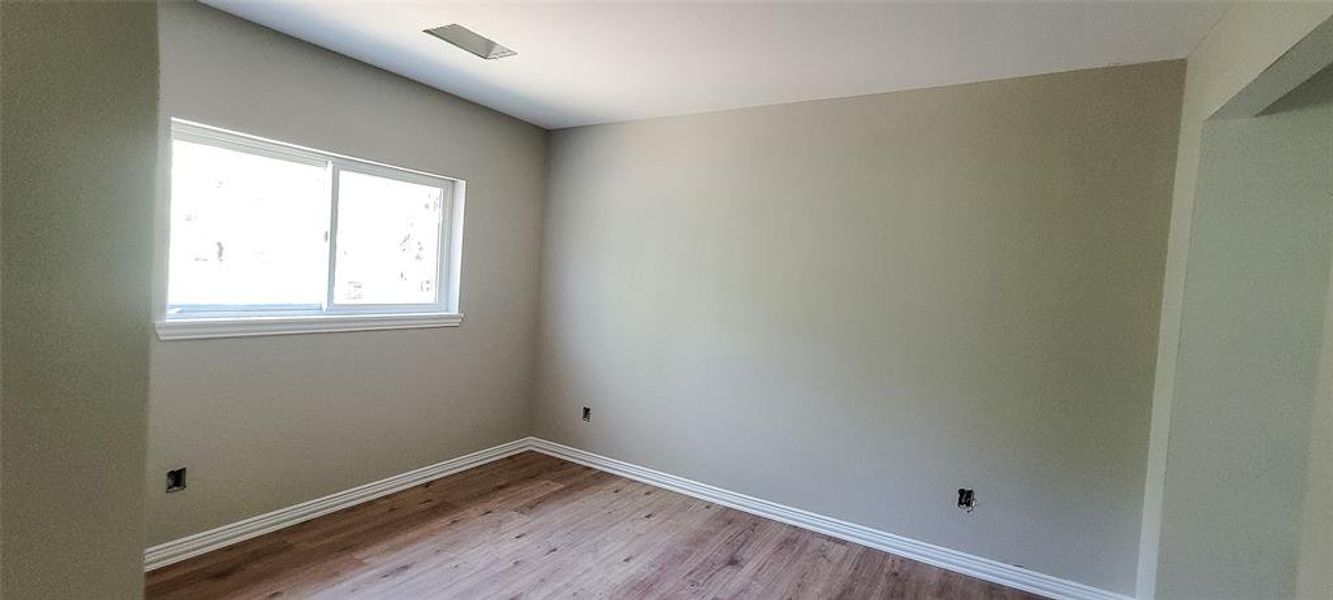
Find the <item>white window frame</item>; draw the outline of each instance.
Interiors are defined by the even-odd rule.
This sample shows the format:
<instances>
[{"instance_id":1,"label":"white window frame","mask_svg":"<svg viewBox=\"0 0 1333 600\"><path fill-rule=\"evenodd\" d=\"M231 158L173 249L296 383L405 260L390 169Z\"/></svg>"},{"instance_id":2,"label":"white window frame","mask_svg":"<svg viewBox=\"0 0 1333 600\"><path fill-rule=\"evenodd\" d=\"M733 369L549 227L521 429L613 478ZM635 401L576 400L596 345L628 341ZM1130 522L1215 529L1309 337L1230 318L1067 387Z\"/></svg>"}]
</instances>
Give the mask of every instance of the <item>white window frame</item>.
<instances>
[{"instance_id":1,"label":"white window frame","mask_svg":"<svg viewBox=\"0 0 1333 600\"><path fill-rule=\"evenodd\" d=\"M173 118L168 153L176 139L327 168L330 209L327 297L322 305L270 307L255 305L243 310L219 306L195 305L181 309L167 305L170 268L162 267L163 292L155 321L156 334L162 340L238 337L289 334L461 326L460 293L463 210L466 184L464 180L313 149ZM428 304L339 304L335 302L335 291L339 174L344 171L439 187L444 190L440 230L436 301Z\"/></svg>"}]
</instances>

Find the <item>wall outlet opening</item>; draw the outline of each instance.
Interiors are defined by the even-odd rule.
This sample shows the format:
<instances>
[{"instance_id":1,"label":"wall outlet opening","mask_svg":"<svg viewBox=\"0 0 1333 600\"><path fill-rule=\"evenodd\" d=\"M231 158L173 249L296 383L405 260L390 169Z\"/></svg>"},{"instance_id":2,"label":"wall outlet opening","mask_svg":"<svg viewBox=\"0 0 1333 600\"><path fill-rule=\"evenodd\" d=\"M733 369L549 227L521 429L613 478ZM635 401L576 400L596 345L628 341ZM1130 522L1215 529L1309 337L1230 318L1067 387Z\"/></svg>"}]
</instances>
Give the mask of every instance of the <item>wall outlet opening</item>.
<instances>
[{"instance_id":1,"label":"wall outlet opening","mask_svg":"<svg viewBox=\"0 0 1333 600\"><path fill-rule=\"evenodd\" d=\"M166 489L166 493L172 493L184 490L187 482L186 479L187 471L185 467L169 470L166 477L167 481Z\"/></svg>"},{"instance_id":2,"label":"wall outlet opening","mask_svg":"<svg viewBox=\"0 0 1333 600\"><path fill-rule=\"evenodd\" d=\"M582 421L587 422L591 421L591 407L583 406L581 414Z\"/></svg>"},{"instance_id":3,"label":"wall outlet opening","mask_svg":"<svg viewBox=\"0 0 1333 600\"><path fill-rule=\"evenodd\" d=\"M957 504L958 508L970 513L976 508L976 499L974 489L960 488L958 491L958 497Z\"/></svg>"}]
</instances>

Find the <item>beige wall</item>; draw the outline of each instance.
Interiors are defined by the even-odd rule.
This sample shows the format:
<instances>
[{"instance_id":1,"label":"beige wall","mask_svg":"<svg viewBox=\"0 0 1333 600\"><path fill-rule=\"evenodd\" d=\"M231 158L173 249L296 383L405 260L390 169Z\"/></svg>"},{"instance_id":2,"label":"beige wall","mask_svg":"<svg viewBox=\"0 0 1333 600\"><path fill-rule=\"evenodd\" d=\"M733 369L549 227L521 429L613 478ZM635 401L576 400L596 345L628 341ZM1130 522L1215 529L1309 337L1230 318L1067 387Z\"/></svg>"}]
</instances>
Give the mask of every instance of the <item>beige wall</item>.
<instances>
[{"instance_id":1,"label":"beige wall","mask_svg":"<svg viewBox=\"0 0 1333 600\"><path fill-rule=\"evenodd\" d=\"M148 387L149 296L153 181L157 122L158 56L155 4L110 5L4 2L0 58L4 81L0 101L3 114L3 280L6 287L0 321L3 338L3 445L0 449L0 474L3 478L4 561L0 568L0 593L6 600L140 597L142 592L143 506L142 494Z\"/></svg>"},{"instance_id":2,"label":"beige wall","mask_svg":"<svg viewBox=\"0 0 1333 600\"><path fill-rule=\"evenodd\" d=\"M1122 593L1133 592L1158 319L1183 66L1173 62L565 130L554 134L544 261L540 374L534 422L538 435L679 475ZM981 507L970 516L953 507L956 488L975 487ZM582 404L594 408L592 424L578 420Z\"/></svg>"},{"instance_id":3,"label":"beige wall","mask_svg":"<svg viewBox=\"0 0 1333 600\"><path fill-rule=\"evenodd\" d=\"M1155 597L1168 441L1171 426L1173 397L1178 355L1186 264L1189 254L1202 132L1206 120L1312 30L1333 14L1333 3L1239 3L1231 7L1190 56L1188 62L1177 157L1158 346L1152 422L1139 558L1137 597L1146 600Z\"/></svg>"},{"instance_id":4,"label":"beige wall","mask_svg":"<svg viewBox=\"0 0 1333 600\"><path fill-rule=\"evenodd\" d=\"M174 116L308 146L467 179L468 185L462 276L463 325L458 328L191 341L153 342L149 461L147 473L149 544L156 544L527 435L534 354L538 258L547 132L528 124L199 5L169 3L162 8L162 117ZM164 471L174 466L189 466L189 488L180 494L164 495ZM166 230L160 213L158 236Z\"/></svg>"}]
</instances>

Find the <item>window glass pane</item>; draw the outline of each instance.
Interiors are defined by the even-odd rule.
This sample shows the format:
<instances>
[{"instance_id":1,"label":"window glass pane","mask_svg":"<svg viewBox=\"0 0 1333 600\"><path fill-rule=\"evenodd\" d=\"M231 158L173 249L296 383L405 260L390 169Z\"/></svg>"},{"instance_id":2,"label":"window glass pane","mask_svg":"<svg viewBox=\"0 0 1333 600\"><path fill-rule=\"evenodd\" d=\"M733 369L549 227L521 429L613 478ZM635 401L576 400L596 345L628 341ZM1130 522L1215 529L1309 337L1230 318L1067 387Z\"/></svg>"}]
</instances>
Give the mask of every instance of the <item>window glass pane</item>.
<instances>
[{"instance_id":1,"label":"window glass pane","mask_svg":"<svg viewBox=\"0 0 1333 600\"><path fill-rule=\"evenodd\" d=\"M437 301L440 231L445 193L441 187L425 185L348 171L340 171L339 178L334 304L429 304Z\"/></svg>"},{"instance_id":2,"label":"window glass pane","mask_svg":"<svg viewBox=\"0 0 1333 600\"><path fill-rule=\"evenodd\" d=\"M173 308L188 305L321 305L326 301L328 252L327 243L330 205L326 168L182 140L173 141L168 301Z\"/></svg>"}]
</instances>

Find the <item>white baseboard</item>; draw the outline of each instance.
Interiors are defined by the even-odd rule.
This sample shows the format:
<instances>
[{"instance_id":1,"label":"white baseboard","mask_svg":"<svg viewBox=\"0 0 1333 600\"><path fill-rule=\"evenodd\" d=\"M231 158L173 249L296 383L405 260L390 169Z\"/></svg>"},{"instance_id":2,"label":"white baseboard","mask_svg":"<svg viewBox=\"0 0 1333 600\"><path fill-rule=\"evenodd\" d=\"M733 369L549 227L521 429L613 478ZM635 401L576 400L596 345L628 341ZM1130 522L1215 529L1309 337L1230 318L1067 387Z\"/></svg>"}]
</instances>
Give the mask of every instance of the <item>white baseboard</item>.
<instances>
[{"instance_id":1,"label":"white baseboard","mask_svg":"<svg viewBox=\"0 0 1333 600\"><path fill-rule=\"evenodd\" d=\"M528 437L268 513L152 547L145 552L145 570L152 570L433 480L528 450L532 450L679 493L806 529L966 575L1059 600L1131 600L1130 597L985 558L946 548L731 491L538 438Z\"/></svg>"},{"instance_id":2,"label":"white baseboard","mask_svg":"<svg viewBox=\"0 0 1333 600\"><path fill-rule=\"evenodd\" d=\"M312 500L151 547L145 551L145 570L149 571L327 514L350 507L436 479L532 449L530 437L503 444Z\"/></svg>"},{"instance_id":3,"label":"white baseboard","mask_svg":"<svg viewBox=\"0 0 1333 600\"><path fill-rule=\"evenodd\" d=\"M1132 600L1126 596L985 558L946 548L731 491L538 438L528 438L534 450L556 457L690 496L869 547L959 573L1059 600Z\"/></svg>"}]
</instances>

